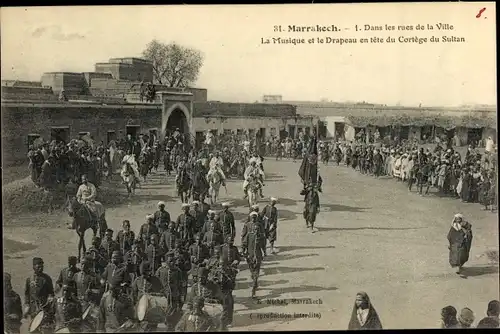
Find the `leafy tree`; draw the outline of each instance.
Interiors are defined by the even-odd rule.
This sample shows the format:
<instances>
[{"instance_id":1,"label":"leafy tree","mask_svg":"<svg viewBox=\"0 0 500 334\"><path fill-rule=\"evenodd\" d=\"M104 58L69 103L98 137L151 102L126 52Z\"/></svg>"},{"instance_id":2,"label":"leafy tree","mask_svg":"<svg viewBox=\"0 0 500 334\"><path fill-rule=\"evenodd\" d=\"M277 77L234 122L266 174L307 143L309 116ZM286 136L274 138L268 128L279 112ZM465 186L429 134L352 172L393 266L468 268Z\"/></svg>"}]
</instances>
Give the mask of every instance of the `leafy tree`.
<instances>
[{"instance_id":1,"label":"leafy tree","mask_svg":"<svg viewBox=\"0 0 500 334\"><path fill-rule=\"evenodd\" d=\"M147 44L146 48L143 52L143 58L150 60L153 64L153 75L155 83L166 85L170 87L186 87L194 83L197 79L204 60L203 54L198 50L182 46L174 42L167 44L162 43L156 40L153 40Z\"/></svg>"}]
</instances>

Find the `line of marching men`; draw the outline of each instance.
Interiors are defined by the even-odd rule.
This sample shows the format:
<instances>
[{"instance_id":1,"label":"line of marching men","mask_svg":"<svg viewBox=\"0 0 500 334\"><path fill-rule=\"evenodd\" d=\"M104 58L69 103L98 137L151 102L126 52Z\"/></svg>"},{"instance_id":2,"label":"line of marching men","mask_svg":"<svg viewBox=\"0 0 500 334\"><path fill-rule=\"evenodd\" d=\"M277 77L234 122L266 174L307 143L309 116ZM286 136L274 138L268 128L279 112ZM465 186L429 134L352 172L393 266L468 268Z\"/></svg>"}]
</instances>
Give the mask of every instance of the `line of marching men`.
<instances>
[{"instance_id":1,"label":"line of marching men","mask_svg":"<svg viewBox=\"0 0 500 334\"><path fill-rule=\"evenodd\" d=\"M121 231L113 239L113 230L108 229L103 240L94 236L92 244L77 268L78 259L72 255L68 259L68 266L62 269L54 287L51 277L44 273L44 261L38 257L33 259L33 275L26 279L24 307L18 294L12 290L10 274L4 274L4 317L7 333L19 333L22 318L31 317L30 333L65 332L124 332L132 330L146 332L155 331L160 323L164 323L167 331L187 331L226 330L232 323L234 303L232 292L235 287L239 264L243 257L247 261L253 283L251 297L255 296L261 264L266 253L268 240L272 254L277 234L278 211L276 207L277 199L273 198L261 213L257 205L252 207L241 233L241 253L234 244L235 224L229 203L223 203L223 210L216 212L203 202L193 201L191 205L182 203L182 212L174 223L162 202L158 203L158 211L147 217L147 222L141 226L137 236L130 229L130 222L125 220ZM217 315L207 313L204 307L205 303L222 305L222 312ZM152 308L159 305L162 314L158 318ZM192 277L192 288L188 293L188 280L190 273ZM188 312L184 313L181 308L186 304ZM53 297L61 291L61 298Z\"/></svg>"}]
</instances>

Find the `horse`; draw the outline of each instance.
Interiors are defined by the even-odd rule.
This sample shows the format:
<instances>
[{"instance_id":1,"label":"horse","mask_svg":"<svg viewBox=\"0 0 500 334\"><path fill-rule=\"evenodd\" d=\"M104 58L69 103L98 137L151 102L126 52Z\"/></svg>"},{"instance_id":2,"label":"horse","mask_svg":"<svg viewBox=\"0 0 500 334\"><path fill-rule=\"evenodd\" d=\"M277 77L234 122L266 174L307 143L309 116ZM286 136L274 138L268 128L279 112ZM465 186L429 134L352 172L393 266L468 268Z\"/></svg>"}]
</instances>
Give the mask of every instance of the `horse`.
<instances>
[{"instance_id":1,"label":"horse","mask_svg":"<svg viewBox=\"0 0 500 334\"><path fill-rule=\"evenodd\" d=\"M73 221L76 232L79 237L78 248L78 259L80 260L82 255L81 251L83 250L83 254L86 254L85 237L85 233L89 228L92 229L94 238L96 236L98 229L100 238L103 239L107 227L107 223L105 217L105 212L104 208L100 217L96 217L86 206L77 201L76 197L67 197L67 208L69 216L73 218Z\"/></svg>"},{"instance_id":2,"label":"horse","mask_svg":"<svg viewBox=\"0 0 500 334\"><path fill-rule=\"evenodd\" d=\"M224 184L224 181L220 172L215 167L208 172L207 179L209 183L209 191L211 203L211 206L215 204L219 196L220 185Z\"/></svg>"},{"instance_id":3,"label":"horse","mask_svg":"<svg viewBox=\"0 0 500 334\"><path fill-rule=\"evenodd\" d=\"M249 183L247 189L247 194L249 207L251 207L254 205L258 204L259 198L260 200L259 186L256 179L254 177Z\"/></svg>"},{"instance_id":4,"label":"horse","mask_svg":"<svg viewBox=\"0 0 500 334\"><path fill-rule=\"evenodd\" d=\"M311 228L311 232L314 232L314 224L316 220L316 217L319 211L319 199L318 190L314 187L307 190L304 200L305 204L304 205L303 216L306 222L306 227Z\"/></svg>"},{"instance_id":5,"label":"horse","mask_svg":"<svg viewBox=\"0 0 500 334\"><path fill-rule=\"evenodd\" d=\"M135 190L137 185L137 181L138 181L132 168L130 165L131 164L127 164L121 168L125 168L125 172L120 174L123 180L123 183L126 185L127 191L129 197L133 195L135 195Z\"/></svg>"},{"instance_id":6,"label":"horse","mask_svg":"<svg viewBox=\"0 0 500 334\"><path fill-rule=\"evenodd\" d=\"M199 200L202 196L206 196L209 190L210 186L205 173L206 173L206 169L204 167L200 166L194 168L192 174L192 195L194 200Z\"/></svg>"}]
</instances>

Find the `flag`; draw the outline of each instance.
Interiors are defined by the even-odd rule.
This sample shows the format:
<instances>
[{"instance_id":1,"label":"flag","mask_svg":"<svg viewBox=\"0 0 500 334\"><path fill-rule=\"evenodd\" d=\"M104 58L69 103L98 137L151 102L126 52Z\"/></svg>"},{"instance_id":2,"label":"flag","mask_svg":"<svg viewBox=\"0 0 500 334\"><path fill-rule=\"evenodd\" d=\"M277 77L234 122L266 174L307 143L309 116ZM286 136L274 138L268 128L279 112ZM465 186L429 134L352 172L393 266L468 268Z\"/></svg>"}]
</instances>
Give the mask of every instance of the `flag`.
<instances>
[{"instance_id":1,"label":"flag","mask_svg":"<svg viewBox=\"0 0 500 334\"><path fill-rule=\"evenodd\" d=\"M318 181L318 158L317 143L317 139L315 135L311 141L309 146L308 151L303 160L298 172L298 174L302 180L305 185L312 184L310 183L316 184Z\"/></svg>"}]
</instances>

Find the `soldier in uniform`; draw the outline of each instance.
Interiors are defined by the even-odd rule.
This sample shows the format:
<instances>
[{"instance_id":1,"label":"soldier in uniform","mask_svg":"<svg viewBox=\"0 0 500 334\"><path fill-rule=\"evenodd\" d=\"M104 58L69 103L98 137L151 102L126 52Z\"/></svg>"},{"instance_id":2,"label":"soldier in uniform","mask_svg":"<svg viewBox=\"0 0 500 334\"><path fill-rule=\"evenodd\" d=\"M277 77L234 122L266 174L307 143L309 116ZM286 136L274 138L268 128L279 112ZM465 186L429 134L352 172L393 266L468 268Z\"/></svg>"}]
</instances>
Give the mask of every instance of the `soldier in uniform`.
<instances>
[{"instance_id":1,"label":"soldier in uniform","mask_svg":"<svg viewBox=\"0 0 500 334\"><path fill-rule=\"evenodd\" d=\"M252 223L252 213L257 213L257 215L255 219L258 224L260 230L260 234L265 237L265 228L263 223L261 223L260 215L258 213L259 207L254 205L251 210L246 222L243 226L241 236L241 240L243 241L246 237L246 236L251 229ZM262 251L265 257L265 245L266 244L262 243L263 248Z\"/></svg>"},{"instance_id":2,"label":"soldier in uniform","mask_svg":"<svg viewBox=\"0 0 500 334\"><path fill-rule=\"evenodd\" d=\"M77 300L75 295L76 291L76 285L74 281L67 281L62 287L62 291L63 295L56 300L54 314L55 312L55 327L56 331L65 327L67 327L70 332L74 332L76 333L81 332L81 318L83 313L81 304Z\"/></svg>"},{"instance_id":3,"label":"soldier in uniform","mask_svg":"<svg viewBox=\"0 0 500 334\"><path fill-rule=\"evenodd\" d=\"M193 306L193 302L196 297L203 297L207 301L213 302L214 300L221 301L223 300L222 290L221 292L219 285L215 283L208 280L208 271L205 267L200 267L198 271L197 280L195 284L191 287L191 291L188 295L187 301L188 309L192 310Z\"/></svg>"},{"instance_id":4,"label":"soldier in uniform","mask_svg":"<svg viewBox=\"0 0 500 334\"><path fill-rule=\"evenodd\" d=\"M123 274L127 269L122 260L123 260L121 255L119 251L114 251L111 258L111 262L107 265L101 277L100 281L101 285L105 286L105 291L109 291L109 283L116 277L122 279L122 283L130 283L130 278Z\"/></svg>"},{"instance_id":5,"label":"soldier in uniform","mask_svg":"<svg viewBox=\"0 0 500 334\"><path fill-rule=\"evenodd\" d=\"M206 332L213 331L217 329L216 321L210 317L207 312L203 310L204 306L204 298L200 297L196 297L193 301L193 306L191 310L183 315L180 320L175 329L178 332Z\"/></svg>"},{"instance_id":6,"label":"soldier in uniform","mask_svg":"<svg viewBox=\"0 0 500 334\"><path fill-rule=\"evenodd\" d=\"M3 276L4 278L4 310L4 331L9 334L15 334L20 333L21 323L21 319L23 318L22 303L20 296L12 289L11 280L11 275L5 272Z\"/></svg>"},{"instance_id":7,"label":"soldier in uniform","mask_svg":"<svg viewBox=\"0 0 500 334\"><path fill-rule=\"evenodd\" d=\"M157 272L155 271L160 267L162 260L163 257L166 252L165 251L160 245L158 239L159 239L157 234L152 234L150 237L150 244L147 246L146 251L146 257L152 267L153 272Z\"/></svg>"},{"instance_id":8,"label":"soldier in uniform","mask_svg":"<svg viewBox=\"0 0 500 334\"><path fill-rule=\"evenodd\" d=\"M180 271L180 298L182 303L184 303L187 294L188 282L189 271L191 270L191 265L189 253L185 249L181 239L177 239L175 244L174 255L174 260L176 265Z\"/></svg>"},{"instance_id":9,"label":"soldier in uniform","mask_svg":"<svg viewBox=\"0 0 500 334\"><path fill-rule=\"evenodd\" d=\"M93 265L91 257L86 257L82 259L81 266L83 269L74 275L74 279L76 287L76 294L77 298L81 304L84 311L91 303L98 305L102 294L102 287L99 280L98 276L93 271Z\"/></svg>"},{"instance_id":10,"label":"soldier in uniform","mask_svg":"<svg viewBox=\"0 0 500 334\"><path fill-rule=\"evenodd\" d=\"M210 250L206 245L202 243L199 235L197 234L195 237L195 241L189 248L189 253L191 261L192 267L192 273L193 281L196 279L199 267L204 265L208 260L210 256Z\"/></svg>"},{"instance_id":11,"label":"soldier in uniform","mask_svg":"<svg viewBox=\"0 0 500 334\"><path fill-rule=\"evenodd\" d=\"M176 221L176 229L179 234L180 238L188 245L192 243L194 234L195 226L195 218L190 214L189 209L190 209L188 204L182 206L183 211L178 217Z\"/></svg>"},{"instance_id":12,"label":"soldier in uniform","mask_svg":"<svg viewBox=\"0 0 500 334\"><path fill-rule=\"evenodd\" d=\"M105 239L102 241L101 246L105 251L106 253L106 257L110 262L113 252L118 251L120 250L120 246L117 242L113 240L113 235L114 231L111 229L107 229L105 233Z\"/></svg>"},{"instance_id":13,"label":"soldier in uniform","mask_svg":"<svg viewBox=\"0 0 500 334\"><path fill-rule=\"evenodd\" d=\"M143 261L141 265L141 276L137 277L132 284L132 301L135 306L144 294L163 294L163 287L162 283L158 277L152 275L152 265L147 261ZM155 330L159 325L156 323L151 323L146 321L142 321L140 325L141 331L147 332Z\"/></svg>"},{"instance_id":14,"label":"soldier in uniform","mask_svg":"<svg viewBox=\"0 0 500 334\"><path fill-rule=\"evenodd\" d=\"M103 273L109 261L108 260L106 254L106 250L101 247L101 239L97 236L92 239L92 245L87 252L87 254L92 260L94 267L93 269L95 273L99 275Z\"/></svg>"},{"instance_id":15,"label":"soldier in uniform","mask_svg":"<svg viewBox=\"0 0 500 334\"><path fill-rule=\"evenodd\" d=\"M210 257L206 263L205 267L210 271L215 267L218 265L222 250L220 246L216 246L213 250L213 255Z\"/></svg>"},{"instance_id":16,"label":"soldier in uniform","mask_svg":"<svg viewBox=\"0 0 500 334\"><path fill-rule=\"evenodd\" d=\"M244 226L248 226L244 238L242 235L242 244L243 252L246 256L246 260L248 264L252 279L253 283L252 292L252 298L256 297L255 296L256 290L258 286L258 278L261 264L263 257L264 240L265 236L262 230L262 226L257 222L257 217L258 215L255 211L250 214L251 218L251 222Z\"/></svg>"},{"instance_id":17,"label":"soldier in uniform","mask_svg":"<svg viewBox=\"0 0 500 334\"><path fill-rule=\"evenodd\" d=\"M45 329L49 331L53 328L53 313L50 309L50 306L54 298L54 289L52 280L49 275L43 272L44 268L44 263L42 258L36 257L33 260L34 275L26 279L25 290L25 304L23 312L25 316L28 315L33 319L41 310L47 311L47 314L41 326Z\"/></svg>"},{"instance_id":18,"label":"soldier in uniform","mask_svg":"<svg viewBox=\"0 0 500 334\"><path fill-rule=\"evenodd\" d=\"M81 270L77 267L77 257L73 256L69 256L71 257L68 257L68 267L64 268L61 270L58 278L56 281L56 288L57 290L61 289L61 287L69 281L73 281L73 276Z\"/></svg>"},{"instance_id":19,"label":"soldier in uniform","mask_svg":"<svg viewBox=\"0 0 500 334\"><path fill-rule=\"evenodd\" d=\"M124 259L129 269L128 270L131 274L135 276L139 276L140 274L140 265L142 262L146 257L145 253L142 251L141 247L141 243L139 240L135 240L132 246L132 249L125 254Z\"/></svg>"},{"instance_id":20,"label":"soldier in uniform","mask_svg":"<svg viewBox=\"0 0 500 334\"><path fill-rule=\"evenodd\" d=\"M155 274L161 281L164 293L169 301L168 308L166 311L167 316L166 321L167 331L171 331L177 322L181 313L182 303L180 297L180 292L181 288L180 284L181 280L181 271L175 264L174 255L173 251L166 254L165 259L161 267L157 270Z\"/></svg>"},{"instance_id":21,"label":"soldier in uniform","mask_svg":"<svg viewBox=\"0 0 500 334\"><path fill-rule=\"evenodd\" d=\"M233 268L238 268L238 266L241 261L241 257L239 251L235 245L234 247L234 240L229 234L226 238L225 243L221 248L221 258L223 258L224 259L226 263L230 264Z\"/></svg>"},{"instance_id":22,"label":"soldier in uniform","mask_svg":"<svg viewBox=\"0 0 500 334\"><path fill-rule=\"evenodd\" d=\"M170 222L167 231L163 232L160 239L160 246L163 250L165 253L170 251L174 249L175 247L175 240L179 239L180 237L175 228L175 224L174 222Z\"/></svg>"},{"instance_id":23,"label":"soldier in uniform","mask_svg":"<svg viewBox=\"0 0 500 334\"><path fill-rule=\"evenodd\" d=\"M224 239L225 240L228 235L232 237L234 240L235 236L235 224L234 217L233 213L229 211L230 203L226 202L222 204L223 209L224 210L219 213L220 223L222 227L222 231Z\"/></svg>"},{"instance_id":24,"label":"soldier in uniform","mask_svg":"<svg viewBox=\"0 0 500 334\"><path fill-rule=\"evenodd\" d=\"M201 194L203 195L200 195L200 202L199 204L200 210L203 215L203 217L207 217L210 209L210 205L206 203L205 202L206 195L205 194Z\"/></svg>"},{"instance_id":25,"label":"soldier in uniform","mask_svg":"<svg viewBox=\"0 0 500 334\"><path fill-rule=\"evenodd\" d=\"M146 247L148 246L151 239L151 235L154 234L158 234L158 229L154 222L154 216L152 215L148 215L147 217L146 215L147 222L141 226L139 233L137 236L138 239L142 241L143 250L145 251Z\"/></svg>"},{"instance_id":26,"label":"soldier in uniform","mask_svg":"<svg viewBox=\"0 0 500 334\"><path fill-rule=\"evenodd\" d=\"M271 196L271 203L264 208L262 213L264 218L266 236L270 242L270 246L271 254L275 254L274 247L274 242L276 241L277 235L278 214L278 210L275 206L277 202L277 198Z\"/></svg>"},{"instance_id":27,"label":"soldier in uniform","mask_svg":"<svg viewBox=\"0 0 500 334\"><path fill-rule=\"evenodd\" d=\"M209 224L208 229L206 233L204 233L203 239L203 243L207 246L209 250L211 255L214 253L214 247L222 245L223 241L223 238L217 225L219 225L213 220L209 220L207 223Z\"/></svg>"},{"instance_id":28,"label":"soldier in uniform","mask_svg":"<svg viewBox=\"0 0 500 334\"><path fill-rule=\"evenodd\" d=\"M154 221L159 231L163 230L167 227L171 220L171 217L168 211L165 210L165 206L166 206L165 202L161 201L157 204L158 209L159 210L155 212L153 218L154 216Z\"/></svg>"},{"instance_id":29,"label":"soldier in uniform","mask_svg":"<svg viewBox=\"0 0 500 334\"><path fill-rule=\"evenodd\" d=\"M119 250L120 250L122 254L127 254L127 252L131 250L133 244L135 239L135 234L134 232L130 230L130 221L128 220L124 220L122 224L123 230L119 231L116 238L116 242L119 246Z\"/></svg>"},{"instance_id":30,"label":"soldier in uniform","mask_svg":"<svg viewBox=\"0 0 500 334\"><path fill-rule=\"evenodd\" d=\"M100 307L98 327L98 331L110 333L116 332L121 326L130 327L126 324L132 324L135 317L135 313L134 306L131 299L125 294L121 286L121 278L115 276L109 283L110 290L103 295L100 303Z\"/></svg>"},{"instance_id":31,"label":"soldier in uniform","mask_svg":"<svg viewBox=\"0 0 500 334\"><path fill-rule=\"evenodd\" d=\"M195 221L195 225L193 229L193 233L198 235L201 231L203 227L205 222L206 216L204 216L200 209L199 205L199 201L193 201L192 204L192 208L190 211L191 216L193 217Z\"/></svg>"},{"instance_id":32,"label":"soldier in uniform","mask_svg":"<svg viewBox=\"0 0 500 334\"><path fill-rule=\"evenodd\" d=\"M236 277L237 271L228 264L223 257L221 257L218 264L213 268L209 276L210 280L218 284L222 293L223 297L222 303L223 305L223 312L221 316L220 330L225 331L227 330L227 326L231 324L233 320L234 304L234 299L232 293L235 287Z\"/></svg>"}]
</instances>

